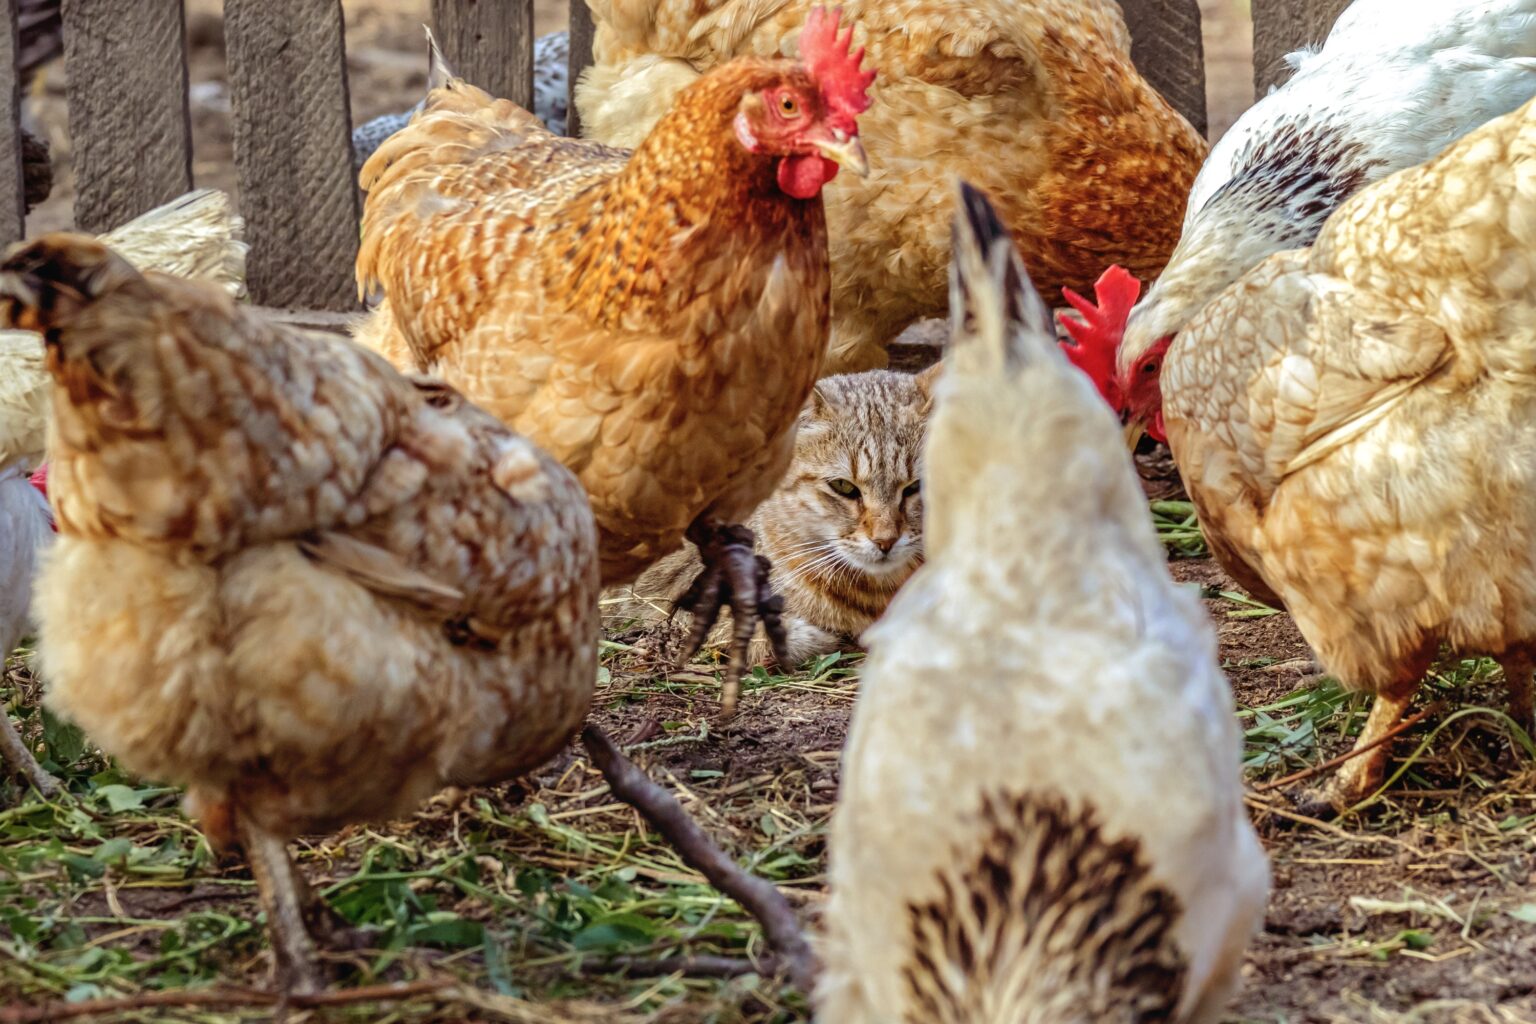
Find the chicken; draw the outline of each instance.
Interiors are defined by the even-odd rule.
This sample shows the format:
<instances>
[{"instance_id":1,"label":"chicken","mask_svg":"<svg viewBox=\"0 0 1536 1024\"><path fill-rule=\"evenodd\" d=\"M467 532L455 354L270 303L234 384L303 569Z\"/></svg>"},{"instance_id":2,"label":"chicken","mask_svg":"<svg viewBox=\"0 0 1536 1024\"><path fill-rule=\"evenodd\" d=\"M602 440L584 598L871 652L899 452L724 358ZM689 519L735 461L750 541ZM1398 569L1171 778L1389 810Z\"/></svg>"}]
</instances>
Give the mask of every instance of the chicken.
<instances>
[{"instance_id":1,"label":"chicken","mask_svg":"<svg viewBox=\"0 0 1536 1024\"><path fill-rule=\"evenodd\" d=\"M1170 347L1163 372L1168 438L1213 550L1234 578L1283 600L1326 670L1347 686L1377 695L1354 757L1311 802L1314 810L1352 805L1379 785L1390 749L1377 743L1400 719L1440 648L1499 658L1510 690L1512 717L1533 729L1532 673L1536 644L1536 292L1536 105L1534 101L1474 132L1426 165L1401 172L1359 194L1331 216L1313 247L1279 254L1260 264L1203 311Z\"/></svg>"},{"instance_id":2,"label":"chicken","mask_svg":"<svg viewBox=\"0 0 1536 1024\"><path fill-rule=\"evenodd\" d=\"M927 560L873 628L842 770L842 790L831 828L825 969L817 991L818 1019L827 1024L1214 1021L1236 985L1244 947L1261 920L1268 886L1267 861L1243 809L1239 734L1230 693L1218 667L1215 635L1196 597L1170 580L1133 466L1106 408L1057 350L1049 320L987 199L963 185L956 225L951 303L957 332L938 391L926 449Z\"/></svg>"},{"instance_id":3,"label":"chicken","mask_svg":"<svg viewBox=\"0 0 1536 1024\"><path fill-rule=\"evenodd\" d=\"M0 673L6 656L31 628L31 585L38 559L53 535L53 521L45 496L29 481L24 461L19 455L0 458ZM26 781L47 797L59 793L59 782L43 770L6 715L0 713L0 759L11 773ZM9 411L0 404L0 419Z\"/></svg>"},{"instance_id":4,"label":"chicken","mask_svg":"<svg viewBox=\"0 0 1536 1024\"><path fill-rule=\"evenodd\" d=\"M488 784L533 768L558 751L585 717L595 682L598 580L595 526L578 482L554 461L438 381L402 378L380 358L342 339L285 328L235 304L217 285L139 272L93 239L56 233L14 251L0 267L0 322L44 333L53 391L49 481L60 533L36 584L40 655L53 705L132 771L188 786L187 805L217 848L239 842L250 860L273 936L280 986L291 993L319 987L300 883L284 844L296 835L402 814L445 784Z\"/></svg>"},{"instance_id":5,"label":"chicken","mask_svg":"<svg viewBox=\"0 0 1536 1024\"><path fill-rule=\"evenodd\" d=\"M1145 279L1158 275L1174 246L1186 197L1207 150L1205 142L1136 71L1130 59L1130 38L1114 0L846 0L845 9L882 74L862 130L873 159L868 179L839 179L827 192L835 316L827 375L887 365L886 344L917 319L945 315L951 180L958 173L995 195L1033 277L1053 295L1062 285L1085 290L1105 266L1118 262ZM634 145L697 75L741 54L772 56L795 52L797 31L812 0L593 0L596 63L578 85L577 102L586 134L614 145Z\"/></svg>"},{"instance_id":6,"label":"chicken","mask_svg":"<svg viewBox=\"0 0 1536 1024\"><path fill-rule=\"evenodd\" d=\"M534 79L533 112L553 134L566 134L567 117L569 46L567 32L562 31L541 36L536 40L534 50ZM352 134L352 144L356 168L359 172L366 161L388 137L406 127L413 116L425 106L425 101L405 112L381 115L357 127Z\"/></svg>"},{"instance_id":7,"label":"chicken","mask_svg":"<svg viewBox=\"0 0 1536 1024\"><path fill-rule=\"evenodd\" d=\"M0 330L0 662L30 630L31 586L39 551L53 536L52 520L41 487L29 485L27 475L44 460L51 385L39 337L30 331ZM102 238L140 268L169 270L216 282L233 296L243 295L245 243L240 238L244 226L225 193L201 189L148 212ZM0 751L11 770L32 782L40 791L53 792L58 784L41 769L5 717L0 715Z\"/></svg>"},{"instance_id":8,"label":"chicken","mask_svg":"<svg viewBox=\"0 0 1536 1024\"><path fill-rule=\"evenodd\" d=\"M634 153L552 136L527 112L458 80L436 59L426 110L374 154L361 175L367 194L358 273L361 286L380 286L385 298L358 337L400 365L435 373L551 453L579 476L591 498L599 529L604 585L623 584L689 539L702 551L705 568L681 603L696 614L692 649L702 643L722 605L730 605L736 629L721 710L729 718L758 618L783 651L779 606L744 521L781 479L793 453L794 423L817 377L827 341L829 288L821 188L843 165L867 171L857 129L870 80L833 17L818 9L806 24L801 61L744 59L697 79Z\"/></svg>"},{"instance_id":9,"label":"chicken","mask_svg":"<svg viewBox=\"0 0 1536 1024\"><path fill-rule=\"evenodd\" d=\"M1340 17L1320 51L1293 54L1294 77L1251 108L1217 144L1195 182L1178 245L1163 273L1124 325L1123 344L1117 332L1101 344L1118 345L1117 366L1130 417L1161 440L1159 368L1172 338L1224 289L1270 254L1311 243L1330 214L1361 188L1402 169L1421 164L1470 131L1536 96L1536 0L1356 0Z\"/></svg>"}]
</instances>

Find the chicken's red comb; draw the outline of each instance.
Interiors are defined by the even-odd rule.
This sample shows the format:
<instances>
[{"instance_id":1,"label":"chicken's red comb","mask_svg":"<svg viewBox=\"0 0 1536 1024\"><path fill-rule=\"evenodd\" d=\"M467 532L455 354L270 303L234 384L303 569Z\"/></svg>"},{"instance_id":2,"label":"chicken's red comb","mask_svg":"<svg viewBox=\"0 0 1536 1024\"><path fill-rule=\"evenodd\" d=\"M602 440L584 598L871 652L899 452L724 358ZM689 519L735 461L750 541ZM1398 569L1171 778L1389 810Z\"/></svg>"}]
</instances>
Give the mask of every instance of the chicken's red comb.
<instances>
[{"instance_id":1,"label":"chicken's red comb","mask_svg":"<svg viewBox=\"0 0 1536 1024\"><path fill-rule=\"evenodd\" d=\"M862 47L850 53L853 34L851 26L840 38L838 31L842 8L829 9L817 6L810 11L799 41L800 59L816 80L830 111L838 120L835 126L851 132L855 128L855 117L869 108L871 101L866 92L877 76L874 70L862 71L860 65L866 52Z\"/></svg>"},{"instance_id":2,"label":"chicken's red comb","mask_svg":"<svg viewBox=\"0 0 1536 1024\"><path fill-rule=\"evenodd\" d=\"M1063 315L1060 322L1075 344L1062 346L1070 361L1089 376L1107 402L1118 411L1122 411L1124 398L1116 381L1116 359L1130 313L1139 297L1141 284L1132 274L1117 265L1107 269L1095 284L1096 305L1069 288L1063 288L1063 297L1082 317L1081 322Z\"/></svg>"}]
</instances>

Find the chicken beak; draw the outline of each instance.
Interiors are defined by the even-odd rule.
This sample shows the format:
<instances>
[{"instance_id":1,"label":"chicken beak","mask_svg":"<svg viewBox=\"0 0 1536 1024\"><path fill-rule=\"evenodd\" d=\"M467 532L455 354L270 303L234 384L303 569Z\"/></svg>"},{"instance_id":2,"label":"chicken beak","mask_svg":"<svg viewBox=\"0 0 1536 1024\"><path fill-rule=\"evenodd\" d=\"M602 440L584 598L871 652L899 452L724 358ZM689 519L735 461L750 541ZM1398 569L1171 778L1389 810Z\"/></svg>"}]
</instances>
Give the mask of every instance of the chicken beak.
<instances>
[{"instance_id":1,"label":"chicken beak","mask_svg":"<svg viewBox=\"0 0 1536 1024\"><path fill-rule=\"evenodd\" d=\"M817 140L814 144L821 155L860 177L867 177L870 170L867 155L858 136L854 135L850 136L839 130L833 130L833 139Z\"/></svg>"},{"instance_id":2,"label":"chicken beak","mask_svg":"<svg viewBox=\"0 0 1536 1024\"><path fill-rule=\"evenodd\" d=\"M1141 439L1146 432L1144 424L1138 420L1133 419L1124 425L1124 437L1128 450L1134 453Z\"/></svg>"}]
</instances>

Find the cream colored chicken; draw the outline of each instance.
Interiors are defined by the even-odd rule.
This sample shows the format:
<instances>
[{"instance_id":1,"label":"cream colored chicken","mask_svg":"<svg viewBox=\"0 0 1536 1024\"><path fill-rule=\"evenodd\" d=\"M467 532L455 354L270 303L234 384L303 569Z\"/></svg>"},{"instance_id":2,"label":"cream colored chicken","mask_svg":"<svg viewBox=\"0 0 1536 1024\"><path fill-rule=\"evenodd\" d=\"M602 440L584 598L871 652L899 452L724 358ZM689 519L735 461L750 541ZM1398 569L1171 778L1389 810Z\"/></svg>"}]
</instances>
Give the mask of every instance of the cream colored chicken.
<instances>
[{"instance_id":1,"label":"cream colored chicken","mask_svg":"<svg viewBox=\"0 0 1536 1024\"><path fill-rule=\"evenodd\" d=\"M1531 103L1475 131L1435 159L1376 184L1336 211L1311 248L1274 255L1225 292L1172 343L1164 369L1164 409L1171 445L1212 547L1232 576L1262 596L1283 601L1326 670L1348 686L1378 695L1358 745L1373 744L1399 720L1441 647L1500 658L1509 682L1513 715L1528 729L1533 725L1531 686L1536 623L1536 116ZM1380 783L1390 748L1381 745L1347 764L1314 802L1314 809L1354 804Z\"/></svg>"},{"instance_id":2,"label":"cream colored chicken","mask_svg":"<svg viewBox=\"0 0 1536 1024\"><path fill-rule=\"evenodd\" d=\"M1058 350L1050 321L987 201L966 186L957 225L951 303L958 332L938 391L924 458L927 560L872 629L832 827L825 969L817 994L818 1019L826 1024L1126 1024L1144 1020L1213 1022L1234 988L1245 945L1260 920L1267 888L1267 862L1243 810L1239 736L1230 693L1217 665L1215 637L1196 596L1170 582L1134 470L1109 410Z\"/></svg>"},{"instance_id":3,"label":"cream colored chicken","mask_svg":"<svg viewBox=\"0 0 1536 1024\"><path fill-rule=\"evenodd\" d=\"M217 847L240 841L251 861L271 927L281 985L292 992L318 988L299 881L283 844L293 836L405 813L445 784L482 784L515 776L557 752L585 716L595 681L598 577L594 522L577 480L550 458L440 382L402 377L379 357L340 339L290 330L239 307L218 286L139 272L89 237L51 234L12 253L0 267L0 321L45 333L54 386L50 484L60 535L37 581L40 650L52 704L131 770L188 786L187 804Z\"/></svg>"}]
</instances>

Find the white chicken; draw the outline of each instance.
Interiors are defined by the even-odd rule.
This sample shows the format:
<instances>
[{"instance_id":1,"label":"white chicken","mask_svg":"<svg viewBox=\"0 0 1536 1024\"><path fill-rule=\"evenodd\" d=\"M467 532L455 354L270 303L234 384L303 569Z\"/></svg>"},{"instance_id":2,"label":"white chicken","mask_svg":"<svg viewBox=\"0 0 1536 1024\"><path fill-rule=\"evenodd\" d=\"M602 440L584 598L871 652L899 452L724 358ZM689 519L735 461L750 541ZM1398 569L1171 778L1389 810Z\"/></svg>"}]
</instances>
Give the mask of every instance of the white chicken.
<instances>
[{"instance_id":1,"label":"white chicken","mask_svg":"<svg viewBox=\"0 0 1536 1024\"><path fill-rule=\"evenodd\" d=\"M825 970L818 988L818 1019L827 1024L1214 1021L1235 985L1244 947L1262 916L1268 881L1265 857L1243 809L1239 734L1228 687L1217 665L1215 635L1195 596L1171 583L1133 467L1107 410L1058 350L1050 322L990 204L964 186L956 223L950 304L957 333L939 388L924 456L927 560L872 630L832 828Z\"/></svg>"},{"instance_id":2,"label":"white chicken","mask_svg":"<svg viewBox=\"0 0 1536 1024\"><path fill-rule=\"evenodd\" d=\"M1269 254L1312 244L1331 212L1362 188L1404 168L1421 164L1469 132L1536 96L1536 0L1356 0L1340 17L1320 50L1292 54L1293 77L1250 109L1217 144L1197 177L1187 208L1182 236L1165 270L1131 314L1117 356L1117 376L1132 418L1144 421L1158 437L1159 367L1170 341L1208 302Z\"/></svg>"},{"instance_id":3,"label":"white chicken","mask_svg":"<svg viewBox=\"0 0 1536 1024\"><path fill-rule=\"evenodd\" d=\"M51 386L40 339L30 331L0 330L0 662L30 630L32 580L41 550L53 537L53 519L41 490L28 477L44 460ZM204 188L184 195L102 236L102 240L139 267L220 283L233 297L243 296L246 243L242 240L243 222L226 193ZM55 792L58 784L40 768L6 716L0 714L0 753L9 768L45 793Z\"/></svg>"}]
</instances>

